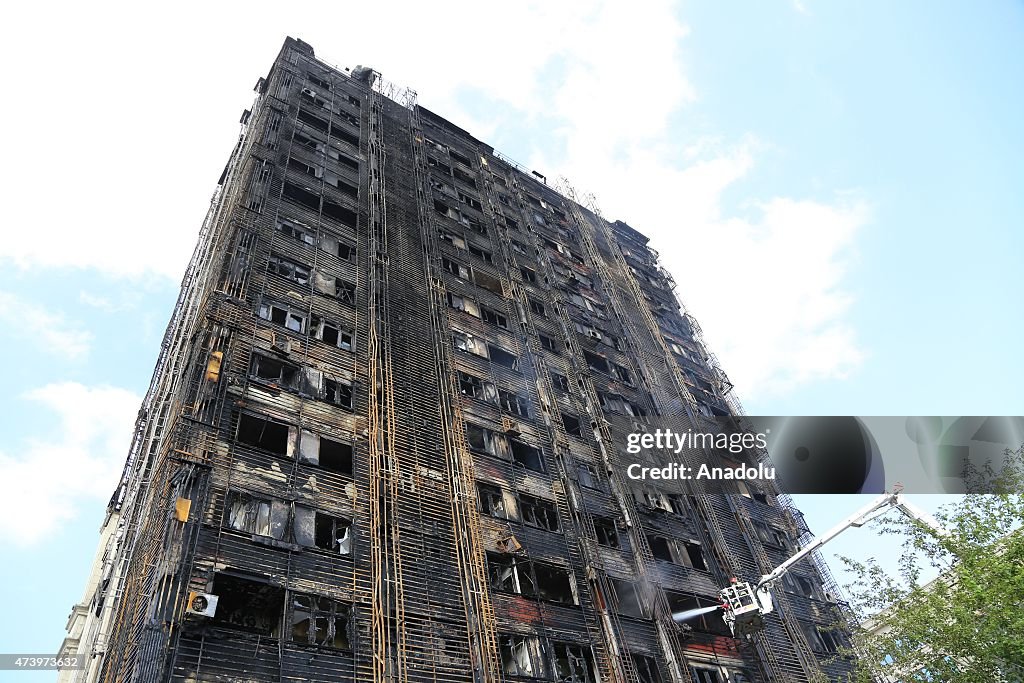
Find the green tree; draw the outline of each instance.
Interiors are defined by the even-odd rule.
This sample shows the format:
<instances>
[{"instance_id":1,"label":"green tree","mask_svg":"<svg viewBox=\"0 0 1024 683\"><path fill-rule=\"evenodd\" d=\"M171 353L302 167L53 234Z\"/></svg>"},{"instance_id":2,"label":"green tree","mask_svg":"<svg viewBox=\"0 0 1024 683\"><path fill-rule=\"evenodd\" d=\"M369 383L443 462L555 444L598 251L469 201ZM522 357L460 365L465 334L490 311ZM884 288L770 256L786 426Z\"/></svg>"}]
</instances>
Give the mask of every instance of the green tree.
<instances>
[{"instance_id":1,"label":"green tree","mask_svg":"<svg viewBox=\"0 0 1024 683\"><path fill-rule=\"evenodd\" d=\"M949 534L944 537L926 526L902 516L888 516L876 522L883 534L900 534L905 538L897 576L889 574L873 559L863 562L842 558L857 578L846 588L855 611L865 620L854 634L859 666L856 680L915 681L970 683L1024 682L1024 529L1024 447L1008 454L1007 464L999 471L973 471L970 480L987 482L991 494L965 494L957 503L942 508L935 517ZM922 584L922 569L929 565L939 571L938 578Z\"/></svg>"}]
</instances>

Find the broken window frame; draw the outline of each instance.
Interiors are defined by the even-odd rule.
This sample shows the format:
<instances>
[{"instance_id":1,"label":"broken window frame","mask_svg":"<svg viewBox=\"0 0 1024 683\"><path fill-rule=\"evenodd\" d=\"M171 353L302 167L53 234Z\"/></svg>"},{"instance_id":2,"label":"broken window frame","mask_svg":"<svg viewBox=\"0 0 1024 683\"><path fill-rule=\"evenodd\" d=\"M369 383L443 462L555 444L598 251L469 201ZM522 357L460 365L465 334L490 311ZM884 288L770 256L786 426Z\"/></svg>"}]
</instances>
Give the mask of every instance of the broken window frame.
<instances>
[{"instance_id":1,"label":"broken window frame","mask_svg":"<svg viewBox=\"0 0 1024 683\"><path fill-rule=\"evenodd\" d=\"M604 336L600 331L593 327L579 322L573 322L578 333L596 341L603 342L605 341ZM591 369L595 370L598 368L591 367Z\"/></svg>"},{"instance_id":2,"label":"broken window frame","mask_svg":"<svg viewBox=\"0 0 1024 683\"><path fill-rule=\"evenodd\" d=\"M530 562L537 599L557 604L568 605L578 605L579 601L576 591L575 580L571 569L546 562L532 561Z\"/></svg>"},{"instance_id":3,"label":"broken window frame","mask_svg":"<svg viewBox=\"0 0 1024 683\"><path fill-rule=\"evenodd\" d=\"M556 339L542 333L537 336L539 336L541 347L557 355L561 355L560 343Z\"/></svg>"},{"instance_id":4,"label":"broken window frame","mask_svg":"<svg viewBox=\"0 0 1024 683\"><path fill-rule=\"evenodd\" d=\"M457 374L460 394L466 397L481 400L494 400L495 392L493 383L460 370Z\"/></svg>"},{"instance_id":5,"label":"broken window frame","mask_svg":"<svg viewBox=\"0 0 1024 683\"><path fill-rule=\"evenodd\" d=\"M337 240L338 248L336 254L339 259L350 262L355 260L357 247L351 243L340 239Z\"/></svg>"},{"instance_id":6,"label":"broken window frame","mask_svg":"<svg viewBox=\"0 0 1024 683\"><path fill-rule=\"evenodd\" d=\"M612 549L620 549L621 545L618 530L618 524L614 518L608 517L593 516L593 522L595 530L595 538L598 545Z\"/></svg>"},{"instance_id":7,"label":"broken window frame","mask_svg":"<svg viewBox=\"0 0 1024 683\"><path fill-rule=\"evenodd\" d=\"M511 554L499 553L487 551L486 555L489 585L494 590L562 605L578 605L579 601L572 572L567 568L544 562L534 561Z\"/></svg>"},{"instance_id":8,"label":"broken window frame","mask_svg":"<svg viewBox=\"0 0 1024 683\"><path fill-rule=\"evenodd\" d=\"M250 361L249 374L256 380L289 387L293 386L298 378L300 369L297 365L260 353L253 353ZM280 367L276 376L271 375L271 368L276 365Z\"/></svg>"},{"instance_id":9,"label":"broken window frame","mask_svg":"<svg viewBox=\"0 0 1024 683\"><path fill-rule=\"evenodd\" d=\"M823 647L823 652L827 654L836 654L845 647L845 645L838 631L832 628L826 627L819 624L815 624L815 629Z\"/></svg>"},{"instance_id":10,"label":"broken window frame","mask_svg":"<svg viewBox=\"0 0 1024 683\"><path fill-rule=\"evenodd\" d=\"M467 241L462 237L456 234L443 230L439 230L439 239L448 243L460 250L467 250Z\"/></svg>"},{"instance_id":11,"label":"broken window frame","mask_svg":"<svg viewBox=\"0 0 1024 683\"><path fill-rule=\"evenodd\" d=\"M763 543L773 547L785 549L788 548L788 540L784 532L776 527L768 524L759 520L754 520L753 523L757 536Z\"/></svg>"},{"instance_id":12,"label":"broken window frame","mask_svg":"<svg viewBox=\"0 0 1024 683\"><path fill-rule=\"evenodd\" d=\"M450 206L443 201L435 197L433 203L433 207L436 213L455 222L462 224L466 224L465 218L461 211L455 208ZM441 185L445 185L443 182Z\"/></svg>"},{"instance_id":13,"label":"broken window frame","mask_svg":"<svg viewBox=\"0 0 1024 683\"><path fill-rule=\"evenodd\" d=\"M313 321L315 325L313 335L315 338L331 346L347 351L354 351L354 333L348 329L341 325L332 321L314 316ZM333 343L329 337L336 336L336 340ZM333 330L333 335L328 335L328 330Z\"/></svg>"},{"instance_id":14,"label":"broken window frame","mask_svg":"<svg viewBox=\"0 0 1024 683\"><path fill-rule=\"evenodd\" d=\"M519 558L513 554L485 552L489 587L494 591L535 597L535 587L529 561Z\"/></svg>"},{"instance_id":15,"label":"broken window frame","mask_svg":"<svg viewBox=\"0 0 1024 683\"><path fill-rule=\"evenodd\" d=\"M601 355L590 352L584 349L583 353L585 361L589 369L606 375L610 375L610 365L608 359Z\"/></svg>"},{"instance_id":16,"label":"broken window frame","mask_svg":"<svg viewBox=\"0 0 1024 683\"><path fill-rule=\"evenodd\" d=\"M335 297L343 303L353 306L356 306L356 284L336 277L335 282Z\"/></svg>"},{"instance_id":17,"label":"broken window frame","mask_svg":"<svg viewBox=\"0 0 1024 683\"><path fill-rule=\"evenodd\" d=\"M530 419L528 399L512 391L502 389L498 389L497 394L497 402L499 407L502 411L510 413L522 418Z\"/></svg>"},{"instance_id":18,"label":"broken window frame","mask_svg":"<svg viewBox=\"0 0 1024 683\"><path fill-rule=\"evenodd\" d=\"M279 233L301 243L312 246L316 244L316 230L307 226L296 220L283 217L278 217L275 223L275 230Z\"/></svg>"},{"instance_id":19,"label":"broken window frame","mask_svg":"<svg viewBox=\"0 0 1024 683\"><path fill-rule=\"evenodd\" d=\"M274 420L267 416L246 412L239 412L235 432L235 442L287 457L290 453L295 436L295 429L292 425ZM276 439L271 442L265 442L266 430L271 425L277 430L284 429L283 442ZM246 424L250 422L262 424L258 425L253 423L252 427L259 427L261 436L257 439L250 440L243 434L243 430L248 431Z\"/></svg>"},{"instance_id":20,"label":"broken window frame","mask_svg":"<svg viewBox=\"0 0 1024 683\"><path fill-rule=\"evenodd\" d=\"M665 494L668 499L670 505L673 513L681 517L687 518L689 516L684 499L682 494L676 494L668 493L670 494Z\"/></svg>"},{"instance_id":21,"label":"broken window frame","mask_svg":"<svg viewBox=\"0 0 1024 683\"><path fill-rule=\"evenodd\" d=\"M328 157L334 161L358 173L360 165L359 160L345 153L333 145L341 143L358 148L358 137L340 127L333 127L329 139L330 143L326 150ZM353 141L351 137L357 138Z\"/></svg>"},{"instance_id":22,"label":"broken window frame","mask_svg":"<svg viewBox=\"0 0 1024 683\"><path fill-rule=\"evenodd\" d=\"M783 576L783 586L788 589L787 592L814 600L820 600L821 596L816 584L813 580L807 577L793 572L789 572Z\"/></svg>"},{"instance_id":23,"label":"broken window frame","mask_svg":"<svg viewBox=\"0 0 1024 683\"><path fill-rule=\"evenodd\" d=\"M453 186L431 175L429 181L432 189L452 199L457 199L457 192ZM443 213L443 215L449 215L445 212L441 212L435 205L435 210L439 213Z\"/></svg>"},{"instance_id":24,"label":"broken window frame","mask_svg":"<svg viewBox=\"0 0 1024 683\"><path fill-rule=\"evenodd\" d=\"M644 601L638 589L636 582L630 579L608 576L608 582L614 597L615 612L622 615L639 619L649 619L650 615L647 602Z\"/></svg>"},{"instance_id":25,"label":"broken window frame","mask_svg":"<svg viewBox=\"0 0 1024 683\"><path fill-rule=\"evenodd\" d=\"M499 657L503 673L508 676L519 676L539 678L545 675L539 639L535 636L507 633L498 633Z\"/></svg>"},{"instance_id":26,"label":"broken window frame","mask_svg":"<svg viewBox=\"0 0 1024 683\"><path fill-rule=\"evenodd\" d=\"M449 291L446 296L449 306L477 318L482 318L482 309L477 302L465 296L453 293Z\"/></svg>"},{"instance_id":27,"label":"broken window frame","mask_svg":"<svg viewBox=\"0 0 1024 683\"><path fill-rule=\"evenodd\" d=\"M635 653L630 654L638 679L639 683L663 683L663 678L659 667L656 658L646 654Z\"/></svg>"},{"instance_id":28,"label":"broken window frame","mask_svg":"<svg viewBox=\"0 0 1024 683\"><path fill-rule=\"evenodd\" d=\"M647 485L634 490L634 497L648 507L656 510L669 512L673 511L670 500L666 494L654 487Z\"/></svg>"},{"instance_id":29,"label":"broken window frame","mask_svg":"<svg viewBox=\"0 0 1024 683\"><path fill-rule=\"evenodd\" d=\"M293 135L293 144L297 144L302 147L313 150L318 153L322 153L325 151L326 143L315 139L308 136L296 129Z\"/></svg>"},{"instance_id":30,"label":"broken window frame","mask_svg":"<svg viewBox=\"0 0 1024 683\"><path fill-rule=\"evenodd\" d=\"M477 211L482 211L482 205L480 201L467 193L456 190L459 201Z\"/></svg>"},{"instance_id":31,"label":"broken window frame","mask_svg":"<svg viewBox=\"0 0 1024 683\"><path fill-rule=\"evenodd\" d=\"M511 513L508 500L506 498L504 489L493 483L477 481L477 510L482 514L499 519L512 520L516 519Z\"/></svg>"},{"instance_id":32,"label":"broken window frame","mask_svg":"<svg viewBox=\"0 0 1024 683\"><path fill-rule=\"evenodd\" d=\"M520 493L518 497L518 505L523 524L550 532L559 532L561 528L557 507L554 502L528 494Z\"/></svg>"},{"instance_id":33,"label":"broken window frame","mask_svg":"<svg viewBox=\"0 0 1024 683\"><path fill-rule=\"evenodd\" d=\"M672 353L688 360L690 359L689 353L686 350L682 345L670 340L666 340L667 343Z\"/></svg>"},{"instance_id":34,"label":"broken window frame","mask_svg":"<svg viewBox=\"0 0 1024 683\"><path fill-rule=\"evenodd\" d=\"M586 644L552 641L551 648L554 667L555 680L561 683L599 683L597 671L591 646Z\"/></svg>"},{"instance_id":35,"label":"broken window frame","mask_svg":"<svg viewBox=\"0 0 1024 683\"><path fill-rule=\"evenodd\" d=\"M569 378L565 375L553 371L549 373L552 383L557 389L571 395L572 391L571 384Z\"/></svg>"},{"instance_id":36,"label":"broken window frame","mask_svg":"<svg viewBox=\"0 0 1024 683\"><path fill-rule=\"evenodd\" d=\"M460 221L461 223L475 232L483 236L488 236L488 230L486 225L476 219L466 215L463 215Z\"/></svg>"},{"instance_id":37,"label":"broken window frame","mask_svg":"<svg viewBox=\"0 0 1024 683\"><path fill-rule=\"evenodd\" d=\"M323 379L323 401L350 411L353 410L354 396L354 387L353 383L347 380L339 378L334 378L325 376Z\"/></svg>"},{"instance_id":38,"label":"broken window frame","mask_svg":"<svg viewBox=\"0 0 1024 683\"><path fill-rule=\"evenodd\" d=\"M273 537L272 530L272 498L239 490L230 489L225 496L222 527L235 531L268 538Z\"/></svg>"},{"instance_id":39,"label":"broken window frame","mask_svg":"<svg viewBox=\"0 0 1024 683\"><path fill-rule=\"evenodd\" d=\"M472 281L472 269L452 259L442 256L441 259L441 265L443 270L453 276L461 280L468 281Z\"/></svg>"},{"instance_id":40,"label":"broken window frame","mask_svg":"<svg viewBox=\"0 0 1024 683\"><path fill-rule=\"evenodd\" d=\"M711 668L707 666L700 666L691 664L689 668L692 679L696 683L725 683L726 679L723 678L721 670L717 668Z\"/></svg>"},{"instance_id":41,"label":"broken window frame","mask_svg":"<svg viewBox=\"0 0 1024 683\"><path fill-rule=\"evenodd\" d=\"M479 307L480 315L479 317L485 322L501 329L508 330L508 320L506 315L497 312L492 309L481 306Z\"/></svg>"},{"instance_id":42,"label":"broken window frame","mask_svg":"<svg viewBox=\"0 0 1024 683\"><path fill-rule=\"evenodd\" d=\"M645 534L648 547L650 548L651 553L655 560L669 562L675 564L682 564L679 560L679 554L678 550L675 546L674 539L662 535L649 533Z\"/></svg>"},{"instance_id":43,"label":"broken window frame","mask_svg":"<svg viewBox=\"0 0 1024 683\"><path fill-rule=\"evenodd\" d=\"M707 561L706 561L703 547L699 542L688 540L681 540L676 542L678 550L684 565L692 569L700 571L708 571ZM678 548L681 544L682 548Z\"/></svg>"},{"instance_id":44,"label":"broken window frame","mask_svg":"<svg viewBox=\"0 0 1024 683\"><path fill-rule=\"evenodd\" d=\"M305 174L320 180L323 176L323 170L322 166L312 164L289 155L287 165L289 169Z\"/></svg>"},{"instance_id":45,"label":"broken window frame","mask_svg":"<svg viewBox=\"0 0 1024 683\"><path fill-rule=\"evenodd\" d=\"M279 637L285 594L284 589L265 582L257 581L218 571L214 576L213 584L210 591L218 597L217 610L211 622L212 627L248 632L264 637L275 638ZM229 588L233 583L235 588Z\"/></svg>"},{"instance_id":46,"label":"broken window frame","mask_svg":"<svg viewBox=\"0 0 1024 683\"><path fill-rule=\"evenodd\" d=\"M512 462L521 466L529 470L542 473L546 471L542 449L523 442L516 439L507 439L506 443Z\"/></svg>"},{"instance_id":47,"label":"broken window frame","mask_svg":"<svg viewBox=\"0 0 1024 683\"><path fill-rule=\"evenodd\" d=\"M466 248L469 252L471 254L487 263L492 264L493 262L493 256L491 252L487 251L471 242L466 242Z\"/></svg>"},{"instance_id":48,"label":"broken window frame","mask_svg":"<svg viewBox=\"0 0 1024 683\"><path fill-rule=\"evenodd\" d=\"M474 270L472 276L472 282L477 286L501 297L504 297L504 289L500 278L482 270Z\"/></svg>"},{"instance_id":49,"label":"broken window frame","mask_svg":"<svg viewBox=\"0 0 1024 683\"><path fill-rule=\"evenodd\" d=\"M612 414L623 415L628 415L634 417L645 417L648 411L643 407L630 401L621 395L608 392L598 392L599 403L604 411Z\"/></svg>"},{"instance_id":50,"label":"broken window frame","mask_svg":"<svg viewBox=\"0 0 1024 683\"><path fill-rule=\"evenodd\" d=\"M560 416L562 420L563 426L567 434L582 439L584 438L583 426L583 422L579 416L575 416L564 412L560 412Z\"/></svg>"},{"instance_id":51,"label":"broken window frame","mask_svg":"<svg viewBox=\"0 0 1024 683\"><path fill-rule=\"evenodd\" d=\"M452 328L452 335L453 345L455 349L485 358L489 358L488 351L490 346L483 341L479 339L470 333Z\"/></svg>"},{"instance_id":52,"label":"broken window frame","mask_svg":"<svg viewBox=\"0 0 1024 683\"><path fill-rule=\"evenodd\" d=\"M653 556L658 541L663 541L668 551L669 559L655 554L655 560L666 561L698 571L709 571L703 546L697 541L677 539L662 535L649 532L645 535Z\"/></svg>"},{"instance_id":53,"label":"broken window frame","mask_svg":"<svg viewBox=\"0 0 1024 683\"><path fill-rule=\"evenodd\" d=\"M352 522L347 519L316 510L314 525L314 546L337 555L348 556L352 554L353 535Z\"/></svg>"},{"instance_id":54,"label":"broken window frame","mask_svg":"<svg viewBox=\"0 0 1024 683\"><path fill-rule=\"evenodd\" d=\"M577 462L578 483L583 487L606 492L607 488L604 480L601 476L597 467L593 464L585 462Z\"/></svg>"},{"instance_id":55,"label":"broken window frame","mask_svg":"<svg viewBox=\"0 0 1024 683\"><path fill-rule=\"evenodd\" d=\"M491 362L510 370L519 371L519 356L498 346L490 344L486 344L487 356L490 358Z\"/></svg>"},{"instance_id":56,"label":"broken window frame","mask_svg":"<svg viewBox=\"0 0 1024 683\"><path fill-rule=\"evenodd\" d=\"M264 300L260 305L257 312L259 317L281 327L300 334L304 334L306 330L307 316L305 312L296 312L296 309L288 305L268 300Z\"/></svg>"},{"instance_id":57,"label":"broken window frame","mask_svg":"<svg viewBox=\"0 0 1024 683\"><path fill-rule=\"evenodd\" d=\"M316 450L316 466L329 472L333 472L347 476L352 476L355 471L355 450L351 442L318 434ZM304 431L302 439L306 437ZM324 446L330 444L328 448Z\"/></svg>"},{"instance_id":58,"label":"broken window frame","mask_svg":"<svg viewBox=\"0 0 1024 683\"><path fill-rule=\"evenodd\" d=\"M267 271L283 278L297 283L303 285L309 284L312 271L311 267L271 252L267 266Z\"/></svg>"},{"instance_id":59,"label":"broken window frame","mask_svg":"<svg viewBox=\"0 0 1024 683\"><path fill-rule=\"evenodd\" d=\"M612 372L612 376L619 380L621 382L627 384L632 384L632 375L628 369L616 363L610 363Z\"/></svg>"},{"instance_id":60,"label":"broken window frame","mask_svg":"<svg viewBox=\"0 0 1024 683\"><path fill-rule=\"evenodd\" d=\"M289 640L293 643L315 646L335 650L349 651L353 649L353 631L352 604L333 600L325 597L301 593L289 593L288 626ZM319 636L321 630L325 631L322 641ZM326 628L319 628L319 623L326 623ZM304 630L299 625L306 621L306 626ZM303 619L296 619L301 615Z\"/></svg>"},{"instance_id":61,"label":"broken window frame","mask_svg":"<svg viewBox=\"0 0 1024 683\"><path fill-rule=\"evenodd\" d=\"M466 436L469 449L473 452L484 453L508 459L506 452L507 446L503 436L493 431L482 426L467 422L466 424ZM479 435L479 439L475 439L475 435Z\"/></svg>"}]
</instances>

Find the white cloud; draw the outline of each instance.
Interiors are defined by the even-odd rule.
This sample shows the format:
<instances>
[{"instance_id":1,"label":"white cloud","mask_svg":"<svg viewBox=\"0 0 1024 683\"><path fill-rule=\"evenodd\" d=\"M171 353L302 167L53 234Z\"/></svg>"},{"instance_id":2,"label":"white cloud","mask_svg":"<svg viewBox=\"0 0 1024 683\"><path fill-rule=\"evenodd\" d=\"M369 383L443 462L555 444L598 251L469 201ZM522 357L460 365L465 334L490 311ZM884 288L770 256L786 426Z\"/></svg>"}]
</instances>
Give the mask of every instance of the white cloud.
<instances>
[{"instance_id":1,"label":"white cloud","mask_svg":"<svg viewBox=\"0 0 1024 683\"><path fill-rule=\"evenodd\" d=\"M88 355L93 335L79 326L66 320L62 314L49 311L44 308L11 293L0 291L0 322L7 335L15 338L19 341L71 360L76 360Z\"/></svg>"},{"instance_id":2,"label":"white cloud","mask_svg":"<svg viewBox=\"0 0 1024 683\"><path fill-rule=\"evenodd\" d=\"M565 144L524 155L530 166L550 175L567 175L581 191L595 192L608 216L622 218L653 238L743 397L761 395L817 379L844 376L864 358L847 315L852 300L842 279L867 211L860 202L803 200L798 189L747 198L739 212L723 202L723 193L738 194L739 182L756 172L771 173L759 155L772 141L683 138L675 127L701 101L681 52L689 32L676 3L661 0L629 5L619 2L555 3L532 0L510 6L455 0L441 3L296 4L282 25L274 3L253 1L244 13L224 3L202 5L203 22L194 22L188 7L172 11L144 5L103 6L69 5L56 15L34 5L0 44L0 56L13 62L26 50L38 57L32 69L12 72L12 92L46 92L39 74L64 74L69 63L90 77L61 79L60 98L76 104L74 117L61 105L4 111L6 129L26 132L12 137L9 155L20 163L0 172L0 181L20 195L4 219L21 228L0 243L0 258L27 267L80 267L115 275L178 278L183 271L216 178L237 132L237 116L252 101L247 86L268 67L285 33L308 40L323 59L373 65L392 81L418 89L421 103L485 140L511 118L556 132ZM465 93L499 106L465 109ZM54 175L75 176L54 194ZM40 34L48 35L47 50L37 50L32 42ZM68 137L50 131L79 131L72 150ZM403 20L381 23L381 17L399 15ZM339 26L361 27L339 35Z\"/></svg>"},{"instance_id":3,"label":"white cloud","mask_svg":"<svg viewBox=\"0 0 1024 683\"><path fill-rule=\"evenodd\" d=\"M680 146L670 118L700 99L688 80L678 47L689 31L674 17L670 5L650 5L635 16L610 9L568 38L572 43L566 78L553 97L567 151L563 158L538 149L530 161L536 168L556 168L573 183L580 194L595 193L606 217L623 219L648 236L677 281L678 291L703 327L705 337L731 377L741 398L759 398L787 392L806 382L845 377L866 357L847 318L852 299L843 280L853 258L856 232L869 219L865 203L842 198L827 202L797 199L785 194L762 199L752 195L725 209L724 195L756 170L758 157L772 146L750 135L730 143L711 136ZM651 28L646 32L627 30L636 20ZM626 83L627 93L609 86Z\"/></svg>"},{"instance_id":4,"label":"white cloud","mask_svg":"<svg viewBox=\"0 0 1024 683\"><path fill-rule=\"evenodd\" d=\"M25 546L42 543L63 523L73 521L82 505L107 500L116 486L128 449L141 398L132 392L111 386L88 387L78 383L66 382L47 385L29 392L23 398L56 415L55 424L40 437L29 438L13 452L0 452L0 481L5 483L4 495L0 497L0 538Z\"/></svg>"},{"instance_id":5,"label":"white cloud","mask_svg":"<svg viewBox=\"0 0 1024 683\"><path fill-rule=\"evenodd\" d=\"M251 86L270 64L286 34L307 40L325 60L345 60L339 66L372 65L388 78L419 90L422 102L484 138L496 124L482 115L470 115L459 103L465 89L511 104L531 117L552 107L552 94L543 90L541 73L564 57L575 82L607 86L606 98L593 107L595 131L613 120L613 93L621 88L659 88L675 99L686 89L673 78L658 84L655 43L669 41L662 50L670 50L676 27L667 1L645 3L629 8L618 2L554 3L536 0L508 5L455 0L441 3L295 3L282 21L279 4L256 0L241 10L230 3L178 4L173 11L154 5L111 3L95 6L64 4L58 10L45 3L20 6L17 19L0 28L0 57L16 64L26 52L34 55L32 68L12 71L7 88L50 105L0 111L0 125L12 132L6 154L18 163L0 168L0 183L20 199L6 207L5 223L14 226L0 243L0 259L24 268L65 267L96 270L119 277L181 278L214 187L237 135L239 114L252 102ZM640 114L639 128L660 120L667 110L653 106ZM561 100L558 107L581 105Z\"/></svg>"},{"instance_id":6,"label":"white cloud","mask_svg":"<svg viewBox=\"0 0 1024 683\"><path fill-rule=\"evenodd\" d=\"M687 241L694 255L670 263L687 303L700 322L742 397L761 397L785 393L806 382L847 377L865 358L851 325L845 320L853 297L843 289L843 277L851 259L856 230L866 222L868 213L863 204L840 202L832 204L776 198L756 207L755 216L749 220L712 218L693 225L698 237ZM678 243L672 246L673 253L679 253Z\"/></svg>"},{"instance_id":7,"label":"white cloud","mask_svg":"<svg viewBox=\"0 0 1024 683\"><path fill-rule=\"evenodd\" d=\"M115 296L105 296L84 290L79 291L79 302L85 305L99 310L105 313L115 313L133 309L139 305L143 297L143 293L137 288L126 288L116 292Z\"/></svg>"}]
</instances>

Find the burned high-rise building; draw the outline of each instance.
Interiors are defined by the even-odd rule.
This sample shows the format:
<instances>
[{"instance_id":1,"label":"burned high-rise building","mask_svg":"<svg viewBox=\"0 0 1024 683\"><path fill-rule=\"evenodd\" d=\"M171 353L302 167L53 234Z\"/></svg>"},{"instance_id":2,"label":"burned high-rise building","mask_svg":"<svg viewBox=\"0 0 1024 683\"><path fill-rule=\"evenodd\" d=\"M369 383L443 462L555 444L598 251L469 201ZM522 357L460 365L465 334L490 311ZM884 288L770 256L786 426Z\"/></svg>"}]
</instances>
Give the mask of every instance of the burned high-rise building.
<instances>
[{"instance_id":1,"label":"burned high-rise building","mask_svg":"<svg viewBox=\"0 0 1024 683\"><path fill-rule=\"evenodd\" d=\"M416 105L414 92L392 88L372 69L338 70L317 59L310 45L289 38L242 118L243 132L223 173L164 339L120 484L113 497L85 599L72 612L63 654L80 653L88 668L61 673L65 681L604 681L789 682L836 678L849 669L842 632L831 631L837 609L834 586L811 561L777 595L777 608L752 640L733 638L716 610L677 623L672 614L712 605L732 576L754 579L790 555L805 528L777 491L734 483L731 496L697 493L680 481L645 487L627 478L613 415L635 426L661 416L694 425L732 411L726 378L701 343L697 324L676 302L673 283L640 232L578 203L569 187L554 188L445 119Z\"/></svg>"}]
</instances>

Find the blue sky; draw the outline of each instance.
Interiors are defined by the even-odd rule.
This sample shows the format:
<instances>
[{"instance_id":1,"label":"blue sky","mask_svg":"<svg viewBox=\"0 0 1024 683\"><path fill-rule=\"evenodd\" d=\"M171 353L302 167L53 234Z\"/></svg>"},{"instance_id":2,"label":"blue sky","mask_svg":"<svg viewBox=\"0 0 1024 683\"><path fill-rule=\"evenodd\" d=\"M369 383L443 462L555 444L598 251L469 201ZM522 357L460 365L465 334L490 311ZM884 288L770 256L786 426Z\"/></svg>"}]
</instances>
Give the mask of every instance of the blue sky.
<instances>
[{"instance_id":1,"label":"blue sky","mask_svg":"<svg viewBox=\"0 0 1024 683\"><path fill-rule=\"evenodd\" d=\"M21 4L0 29L11 105L1 115L9 136L2 186L9 194L0 258L0 335L7 389L0 398L6 427L0 436L0 553L18 560L0 564L5 617L0 624L0 650L53 651L89 568L104 507L126 453L131 427L206 206L238 131L237 120L287 34L303 38L324 58L344 66L371 64L392 81L418 89L421 102L550 178L566 175L580 192L594 192L606 216L625 220L650 236L751 414L1023 414L1019 261L1024 249L1022 94L1024 5L1014 2L804 2L752 3L524 3L498 10L469 2L349 7L294 2L285 12L263 3L146 9L139 5ZM799 500L816 532L863 504L853 499ZM884 548L859 539L853 552Z\"/></svg>"}]
</instances>

